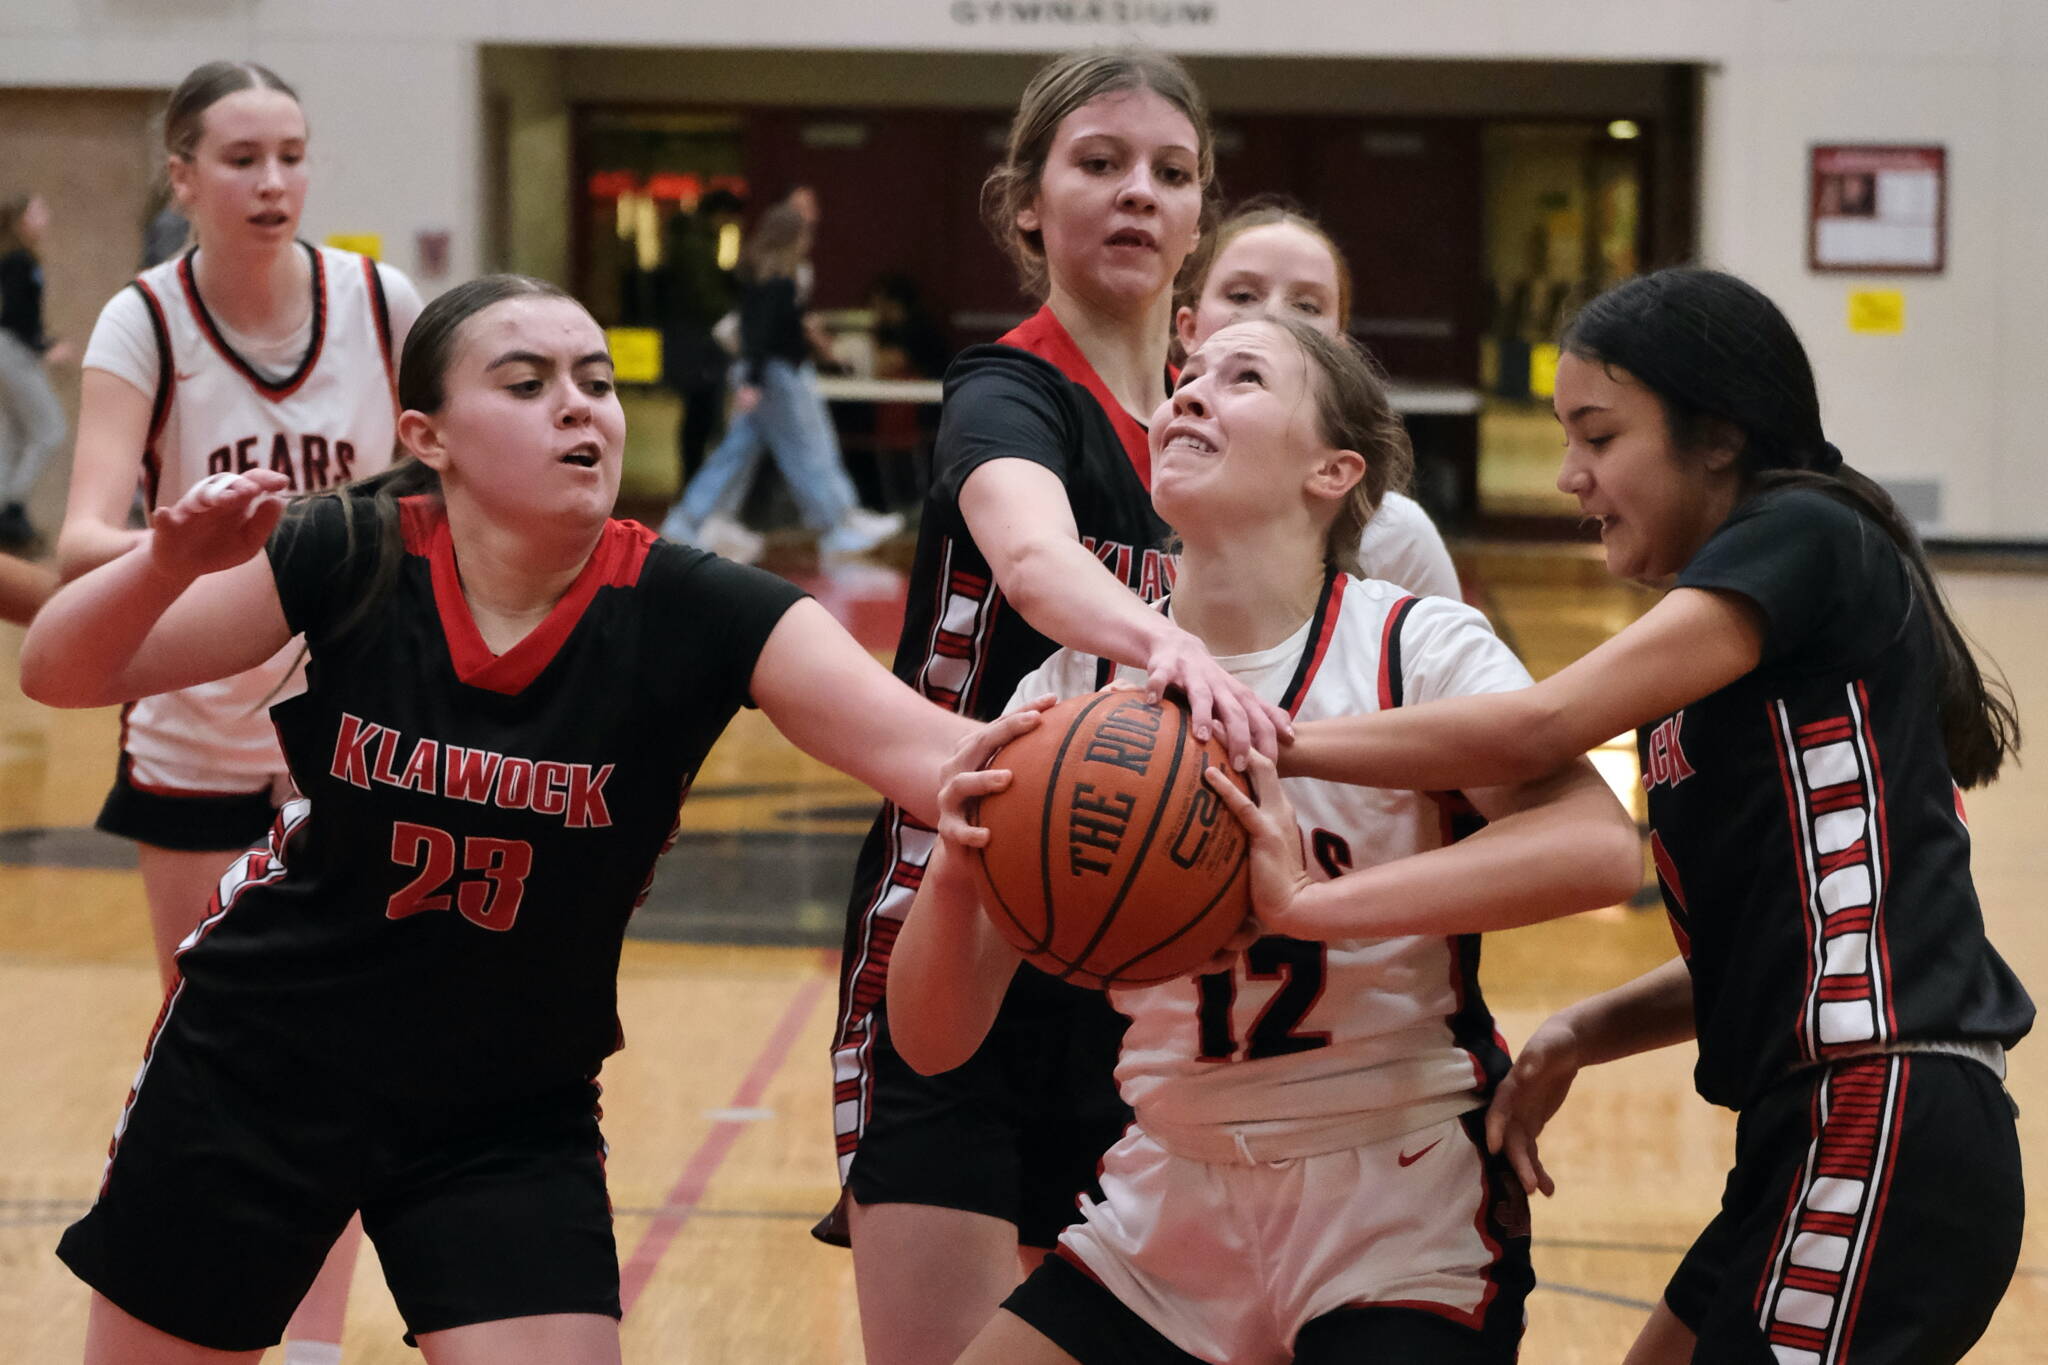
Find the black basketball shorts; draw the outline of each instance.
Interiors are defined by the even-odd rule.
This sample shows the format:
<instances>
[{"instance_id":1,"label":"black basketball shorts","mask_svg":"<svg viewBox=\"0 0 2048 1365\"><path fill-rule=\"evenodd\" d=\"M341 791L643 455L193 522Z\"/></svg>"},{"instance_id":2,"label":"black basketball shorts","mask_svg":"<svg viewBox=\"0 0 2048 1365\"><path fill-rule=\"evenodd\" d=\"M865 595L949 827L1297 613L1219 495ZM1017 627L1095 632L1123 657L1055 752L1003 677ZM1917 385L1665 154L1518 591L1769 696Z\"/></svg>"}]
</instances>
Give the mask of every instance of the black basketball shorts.
<instances>
[{"instance_id":1,"label":"black basketball shorts","mask_svg":"<svg viewBox=\"0 0 2048 1365\"><path fill-rule=\"evenodd\" d=\"M97 829L144 844L169 850L231 854L263 841L289 791L289 780L268 783L261 789L243 792L192 790L136 781L125 753L117 766L115 781L95 822Z\"/></svg>"},{"instance_id":2,"label":"black basketball shorts","mask_svg":"<svg viewBox=\"0 0 2048 1365\"><path fill-rule=\"evenodd\" d=\"M98 1201L61 1239L57 1254L75 1273L125 1312L162 1331L215 1350L247 1351L274 1345L351 1214L359 1210L401 1314L412 1334L550 1312L620 1315L619 1278L593 1086L586 1083L459 1113L364 1092L333 1073L319 1075L220 1011L173 993L119 1125Z\"/></svg>"},{"instance_id":3,"label":"black basketball shorts","mask_svg":"<svg viewBox=\"0 0 2048 1365\"><path fill-rule=\"evenodd\" d=\"M2016 1268L2025 1208L2013 1107L1997 1078L1982 1063L1950 1055L1915 1053L1854 1059L1800 1074L1773 1089L1742 1114L1721 1211L1692 1246L1665 1291L1669 1309L1698 1336L1695 1363L1757 1362L1761 1365L1938 1365L1959 1360L1985 1329Z\"/></svg>"},{"instance_id":4,"label":"black basketball shorts","mask_svg":"<svg viewBox=\"0 0 2048 1365\"><path fill-rule=\"evenodd\" d=\"M999 1218L1017 1225L1020 1245L1051 1248L1061 1230L1078 1218L1078 1194L1099 1194L1095 1174L1103 1153L1120 1138L1132 1115L1116 1092L1113 1074L1126 1022L1100 993L1074 990L1062 997L1065 1008L1042 1006L1021 1010L1004 1007L976 1055L960 1067L933 1077L921 1076L898 1056L888 1035L884 1007L877 1008L872 1109L851 1166L847 1188L860 1204L908 1203L952 1208Z\"/></svg>"}]
</instances>

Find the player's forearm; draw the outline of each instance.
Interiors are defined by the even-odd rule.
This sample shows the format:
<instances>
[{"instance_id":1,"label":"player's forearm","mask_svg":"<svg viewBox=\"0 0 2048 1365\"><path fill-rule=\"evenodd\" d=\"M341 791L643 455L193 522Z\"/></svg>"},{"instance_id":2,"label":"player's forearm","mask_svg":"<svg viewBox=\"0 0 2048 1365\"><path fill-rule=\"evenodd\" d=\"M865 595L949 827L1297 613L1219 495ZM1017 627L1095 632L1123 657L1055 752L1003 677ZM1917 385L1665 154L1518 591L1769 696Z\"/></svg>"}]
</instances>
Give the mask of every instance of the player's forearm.
<instances>
[{"instance_id":1,"label":"player's forearm","mask_svg":"<svg viewBox=\"0 0 2048 1365\"><path fill-rule=\"evenodd\" d=\"M94 707L133 699L123 688L123 676L161 617L193 581L192 576L163 568L145 546L134 553L122 555L61 589L39 612L21 647L21 684L24 694L43 704L67 708Z\"/></svg>"},{"instance_id":2,"label":"player's forearm","mask_svg":"<svg viewBox=\"0 0 2048 1365\"><path fill-rule=\"evenodd\" d=\"M997 572L998 582L1006 598L1034 629L1063 646L1134 667L1145 667L1161 639L1178 629L1160 613L1147 605L1077 540L1063 535L1046 535L1031 541Z\"/></svg>"},{"instance_id":3,"label":"player's forearm","mask_svg":"<svg viewBox=\"0 0 2048 1365\"><path fill-rule=\"evenodd\" d=\"M1511 928L1621 902L1634 892L1641 878L1640 851L1636 830L1604 787L1591 780L1572 785L1544 804L1502 816L1474 835L1444 847L1353 872L1303 889L1286 932L1313 938L1358 938L1475 933Z\"/></svg>"},{"instance_id":4,"label":"player's forearm","mask_svg":"<svg viewBox=\"0 0 2048 1365\"><path fill-rule=\"evenodd\" d=\"M1546 715L1542 696L1535 689L1448 699L1369 714L1304 722L1296 726L1294 742L1281 746L1278 761L1282 775L1404 790L1445 791L1509 785L1533 781L1563 766L1582 752L1559 741L1558 718Z\"/></svg>"},{"instance_id":5,"label":"player's forearm","mask_svg":"<svg viewBox=\"0 0 2048 1365\"><path fill-rule=\"evenodd\" d=\"M892 1040L898 1052L915 1070L932 1075L961 1065L972 1056L989 1031L1020 956L999 939L982 914L966 869L947 866L944 846L935 850L890 957L887 985L887 1010Z\"/></svg>"},{"instance_id":6,"label":"player's forearm","mask_svg":"<svg viewBox=\"0 0 2048 1365\"><path fill-rule=\"evenodd\" d=\"M56 556L59 578L68 583L102 565L121 557L149 536L146 530L112 525L94 518L68 518L59 533Z\"/></svg>"},{"instance_id":7,"label":"player's forearm","mask_svg":"<svg viewBox=\"0 0 2048 1365\"><path fill-rule=\"evenodd\" d=\"M1628 983L1576 1003L1559 1012L1558 1018L1569 1026L1578 1043L1581 1065L1598 1064L1681 1043L1697 1037L1690 972L1682 959L1675 958Z\"/></svg>"}]
</instances>

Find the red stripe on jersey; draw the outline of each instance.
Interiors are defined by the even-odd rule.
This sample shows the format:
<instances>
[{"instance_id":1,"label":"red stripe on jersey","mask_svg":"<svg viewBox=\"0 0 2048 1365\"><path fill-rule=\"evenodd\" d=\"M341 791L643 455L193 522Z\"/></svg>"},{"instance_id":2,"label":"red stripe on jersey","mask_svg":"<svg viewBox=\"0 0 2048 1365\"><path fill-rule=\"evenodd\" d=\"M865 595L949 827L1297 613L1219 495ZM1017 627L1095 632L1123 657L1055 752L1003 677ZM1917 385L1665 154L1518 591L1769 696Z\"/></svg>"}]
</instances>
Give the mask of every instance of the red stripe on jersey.
<instances>
[{"instance_id":1,"label":"red stripe on jersey","mask_svg":"<svg viewBox=\"0 0 2048 1365\"><path fill-rule=\"evenodd\" d=\"M1803 749L1821 744L1849 739L1852 732L1847 717L1836 717L1831 719L1795 726L1795 733Z\"/></svg>"},{"instance_id":2,"label":"red stripe on jersey","mask_svg":"<svg viewBox=\"0 0 2048 1365\"><path fill-rule=\"evenodd\" d=\"M1381 710L1391 709L1399 703L1393 689L1392 658L1401 623L1405 616L1404 607L1417 599L1411 596L1397 601L1390 610L1384 623L1379 658L1378 685L1378 705Z\"/></svg>"},{"instance_id":3,"label":"red stripe on jersey","mask_svg":"<svg viewBox=\"0 0 2048 1365\"><path fill-rule=\"evenodd\" d=\"M1892 1107L1888 1116L1889 1139L1875 1208L1870 1220L1866 1246L1874 1246L1880 1234L1896 1164L1897 1149L1902 1140L1907 1088L1910 1078L1911 1058L1902 1056L1892 1059L1875 1061L1872 1065L1888 1068L1896 1063L1898 1079ZM1848 1360L1872 1257L1865 1255L1858 1269L1857 1279L1852 1291L1841 1336L1840 1359Z\"/></svg>"},{"instance_id":4,"label":"red stripe on jersey","mask_svg":"<svg viewBox=\"0 0 2048 1365\"><path fill-rule=\"evenodd\" d=\"M376 333L390 386L395 413L402 413L397 397L397 369L394 354L387 301L376 261L367 255L361 259L368 295L373 305L373 329Z\"/></svg>"},{"instance_id":5,"label":"red stripe on jersey","mask_svg":"<svg viewBox=\"0 0 2048 1365\"><path fill-rule=\"evenodd\" d=\"M294 394L313 373L323 349L328 312L327 283L323 258L318 249L306 245L312 280L312 333L307 350L297 369L283 380L274 383L266 379L232 348L217 328L198 291L192 265L197 250L188 252L179 261L177 271L188 306L201 330L217 352L261 394L271 401L281 400Z\"/></svg>"},{"instance_id":6,"label":"red stripe on jersey","mask_svg":"<svg viewBox=\"0 0 2048 1365\"><path fill-rule=\"evenodd\" d=\"M1147 429L1126 411L1113 395L1047 304L1039 312L999 339L999 343L1019 349L1044 359L1092 395L1108 419L1142 485L1150 491L1151 461Z\"/></svg>"},{"instance_id":7,"label":"red stripe on jersey","mask_svg":"<svg viewBox=\"0 0 2048 1365\"><path fill-rule=\"evenodd\" d=\"M1805 980L1812 981L1816 965L1811 899L1805 864L1806 831L1781 728L1781 710L1777 703L1765 702L1766 718L1778 764L1790 831L1798 908L1804 925L1802 941L1805 954ZM1818 1056L1810 1030L1803 996L1795 1029L1800 1056L1811 1059Z\"/></svg>"},{"instance_id":8,"label":"red stripe on jersey","mask_svg":"<svg viewBox=\"0 0 2048 1365\"><path fill-rule=\"evenodd\" d=\"M1328 652L1342 609L1342 601L1349 576L1333 569L1329 575L1317 607L1317 620L1312 637L1294 679L1281 703L1291 718L1297 714Z\"/></svg>"},{"instance_id":9,"label":"red stripe on jersey","mask_svg":"<svg viewBox=\"0 0 2048 1365\"><path fill-rule=\"evenodd\" d=\"M1881 890L1875 906L1874 932L1878 958L1882 967L1880 997L1888 1037L1896 1037L1898 1029L1892 984L1893 978L1884 919L1881 910L1889 895L1890 873L1887 802L1876 734L1870 718L1870 699L1865 684L1859 679L1854 687L1862 724L1863 742L1868 754L1875 797L1873 811L1878 831L1878 864Z\"/></svg>"},{"instance_id":10,"label":"red stripe on jersey","mask_svg":"<svg viewBox=\"0 0 2048 1365\"><path fill-rule=\"evenodd\" d=\"M449 652L459 680L466 685L511 696L523 690L550 664L602 587L626 587L636 582L656 534L638 523L607 520L591 558L546 618L502 656L493 652L478 631L463 594L445 511L438 500L422 495L400 500L402 531L408 551L427 557L435 601Z\"/></svg>"}]
</instances>

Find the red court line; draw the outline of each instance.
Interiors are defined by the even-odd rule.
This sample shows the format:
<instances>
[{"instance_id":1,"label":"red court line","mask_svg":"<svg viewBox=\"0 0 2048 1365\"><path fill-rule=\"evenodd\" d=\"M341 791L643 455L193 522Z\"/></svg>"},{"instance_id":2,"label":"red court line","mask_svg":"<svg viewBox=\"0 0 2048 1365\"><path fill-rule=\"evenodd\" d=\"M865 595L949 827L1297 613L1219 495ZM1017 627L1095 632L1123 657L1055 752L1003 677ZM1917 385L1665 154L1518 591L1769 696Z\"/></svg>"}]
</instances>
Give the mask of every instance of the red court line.
<instances>
[{"instance_id":1,"label":"red court line","mask_svg":"<svg viewBox=\"0 0 2048 1365\"><path fill-rule=\"evenodd\" d=\"M706 1189L747 1123L733 1120L719 1120L704 1138L661 1205L663 1212L651 1220L637 1248L622 1270L620 1288L622 1312L630 1312L663 1255L693 1214ZM820 975L805 982L780 1019L730 1101L729 1108L745 1108L757 1105L772 1078L783 1064L811 1013L833 979Z\"/></svg>"}]
</instances>

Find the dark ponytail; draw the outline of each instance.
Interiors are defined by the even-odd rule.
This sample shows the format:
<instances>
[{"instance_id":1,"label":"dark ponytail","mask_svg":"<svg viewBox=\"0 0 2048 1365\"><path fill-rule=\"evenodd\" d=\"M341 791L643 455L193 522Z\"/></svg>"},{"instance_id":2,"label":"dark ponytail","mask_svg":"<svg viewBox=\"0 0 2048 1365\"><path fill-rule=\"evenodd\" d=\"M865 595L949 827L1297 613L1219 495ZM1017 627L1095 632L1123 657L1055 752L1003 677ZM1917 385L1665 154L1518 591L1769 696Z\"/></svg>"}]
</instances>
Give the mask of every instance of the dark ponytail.
<instances>
[{"instance_id":1,"label":"dark ponytail","mask_svg":"<svg viewBox=\"0 0 2048 1365\"><path fill-rule=\"evenodd\" d=\"M1697 451L1724 439L1730 426L1740 435L1739 467L1744 498L1779 488L1811 488L1848 505L1877 525L1894 542L1907 568L1916 601L1929 617L1938 661L1937 695L1943 736L1953 777L1966 789L1994 779L2006 756L2018 753L2022 733L2009 690L2001 677L1986 677L1949 608L1912 526L1883 487L1848 465L1822 432L1817 389L1806 353L1788 320L1762 292L1730 274L1698 268L1672 268L1634 279L1592 300L1567 326L1560 345L1583 360L1624 370L1659 398L1680 451Z\"/></svg>"},{"instance_id":2,"label":"dark ponytail","mask_svg":"<svg viewBox=\"0 0 2048 1365\"><path fill-rule=\"evenodd\" d=\"M398 445L387 469L296 501L287 518L305 518L318 498L334 498L340 501L347 535L342 563L352 561L358 540L358 512L366 501L377 526L377 558L360 594L333 630L336 636L347 634L375 614L395 583L403 552L399 500L414 496L441 497L440 475ZM400 411L436 413L445 401L445 380L465 324L475 315L503 301L523 297L571 298L565 291L545 281L513 273L480 277L455 287L428 302L406 337L398 372L397 404Z\"/></svg>"}]
</instances>

